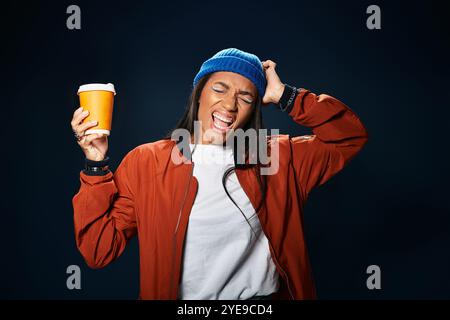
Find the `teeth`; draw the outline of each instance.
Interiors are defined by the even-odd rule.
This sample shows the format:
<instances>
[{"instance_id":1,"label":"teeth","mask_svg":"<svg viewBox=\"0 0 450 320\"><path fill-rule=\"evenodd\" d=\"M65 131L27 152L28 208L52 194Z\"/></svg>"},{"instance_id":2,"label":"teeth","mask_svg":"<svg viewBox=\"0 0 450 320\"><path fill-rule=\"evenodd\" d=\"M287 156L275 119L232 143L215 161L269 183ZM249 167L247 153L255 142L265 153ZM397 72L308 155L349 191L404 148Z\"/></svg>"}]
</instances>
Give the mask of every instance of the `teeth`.
<instances>
[{"instance_id":1,"label":"teeth","mask_svg":"<svg viewBox=\"0 0 450 320\"><path fill-rule=\"evenodd\" d=\"M232 119L228 118L226 118L217 113L214 113L213 116L224 122L231 123L233 122Z\"/></svg>"},{"instance_id":2,"label":"teeth","mask_svg":"<svg viewBox=\"0 0 450 320\"><path fill-rule=\"evenodd\" d=\"M229 127L227 126L222 126L218 124L215 122L214 121L214 126L215 126L220 129L225 129Z\"/></svg>"}]
</instances>

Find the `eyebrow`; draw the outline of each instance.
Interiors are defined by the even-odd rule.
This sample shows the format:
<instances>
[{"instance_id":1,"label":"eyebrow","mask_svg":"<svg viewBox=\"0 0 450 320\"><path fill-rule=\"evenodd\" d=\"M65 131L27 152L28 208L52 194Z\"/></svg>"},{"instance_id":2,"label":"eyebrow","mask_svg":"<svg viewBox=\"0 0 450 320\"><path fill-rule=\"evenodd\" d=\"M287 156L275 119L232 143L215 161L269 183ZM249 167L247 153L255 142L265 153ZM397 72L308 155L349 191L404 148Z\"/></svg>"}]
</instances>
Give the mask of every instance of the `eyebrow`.
<instances>
[{"instance_id":1,"label":"eyebrow","mask_svg":"<svg viewBox=\"0 0 450 320\"><path fill-rule=\"evenodd\" d=\"M250 95L253 99L254 97L254 96L251 92L243 90L240 90L239 93L245 95ZM221 81L217 81L213 83L216 84L220 84L226 88L227 89L231 88L225 83Z\"/></svg>"}]
</instances>

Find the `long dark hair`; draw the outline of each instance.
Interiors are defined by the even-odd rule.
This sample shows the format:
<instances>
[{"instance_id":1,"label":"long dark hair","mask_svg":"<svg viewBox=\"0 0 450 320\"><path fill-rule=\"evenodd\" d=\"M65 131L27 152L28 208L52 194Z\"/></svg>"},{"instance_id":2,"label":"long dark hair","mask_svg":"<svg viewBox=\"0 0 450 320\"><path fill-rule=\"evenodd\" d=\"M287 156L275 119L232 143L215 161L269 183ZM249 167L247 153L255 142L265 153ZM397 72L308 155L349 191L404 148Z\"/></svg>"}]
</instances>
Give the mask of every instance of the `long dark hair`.
<instances>
[{"instance_id":1,"label":"long dark hair","mask_svg":"<svg viewBox=\"0 0 450 320\"><path fill-rule=\"evenodd\" d=\"M163 139L171 139L174 131L178 129L187 129L193 136L194 132L194 122L198 120L199 99L204 87L211 75L209 74L203 76L191 92L183 115L176 125ZM248 169L255 168L257 173L256 174L261 195L261 200L256 209L256 214L258 214L265 201L267 188L267 183L266 176L261 174L261 164L258 154L256 157L256 164L242 164L237 162L237 143L233 143L234 149L234 166L227 169L224 173L222 179L222 185L228 197L239 210L256 236L256 234L244 213L231 196L226 187L226 180L237 168L242 169ZM264 129L262 118L261 105L262 97L258 95L249 120L247 122L242 129L245 131L249 129L254 129L258 133L260 129ZM249 157L249 144L246 139L244 146L244 158ZM257 148L259 151L259 139L257 139Z\"/></svg>"}]
</instances>

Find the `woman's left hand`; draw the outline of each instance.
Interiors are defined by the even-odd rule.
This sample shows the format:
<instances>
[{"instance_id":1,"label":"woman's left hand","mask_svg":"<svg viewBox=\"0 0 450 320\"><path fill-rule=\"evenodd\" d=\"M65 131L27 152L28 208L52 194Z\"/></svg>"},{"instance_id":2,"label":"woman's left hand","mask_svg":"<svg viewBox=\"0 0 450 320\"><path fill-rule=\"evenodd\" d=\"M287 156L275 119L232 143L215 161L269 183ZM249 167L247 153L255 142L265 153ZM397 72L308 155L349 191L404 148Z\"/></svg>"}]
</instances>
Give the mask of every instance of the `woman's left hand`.
<instances>
[{"instance_id":1,"label":"woman's left hand","mask_svg":"<svg viewBox=\"0 0 450 320\"><path fill-rule=\"evenodd\" d=\"M271 103L277 104L279 101L283 93L285 85L281 81L275 70L276 63L271 60L267 60L262 62L263 67L266 75L267 85L266 89L265 94L262 100L262 104L266 106Z\"/></svg>"}]
</instances>

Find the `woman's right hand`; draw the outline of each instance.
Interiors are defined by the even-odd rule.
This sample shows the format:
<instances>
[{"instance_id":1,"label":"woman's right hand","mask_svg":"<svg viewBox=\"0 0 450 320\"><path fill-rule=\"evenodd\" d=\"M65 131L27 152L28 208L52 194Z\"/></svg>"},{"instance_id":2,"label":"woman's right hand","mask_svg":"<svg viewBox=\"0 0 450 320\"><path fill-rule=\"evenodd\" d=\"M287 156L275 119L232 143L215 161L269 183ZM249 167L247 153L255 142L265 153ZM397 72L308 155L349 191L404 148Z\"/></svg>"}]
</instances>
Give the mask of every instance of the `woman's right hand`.
<instances>
[{"instance_id":1,"label":"woman's right hand","mask_svg":"<svg viewBox=\"0 0 450 320\"><path fill-rule=\"evenodd\" d=\"M77 143L81 148L85 155L87 159L95 161L101 161L106 157L106 153L108 149L108 142L107 135L103 134L91 134L85 135L86 130L97 125L97 121L82 123L83 120L89 115L89 111L84 111L82 107L80 107L73 113L73 117L71 121L71 125L73 132L77 134L81 139Z\"/></svg>"}]
</instances>

